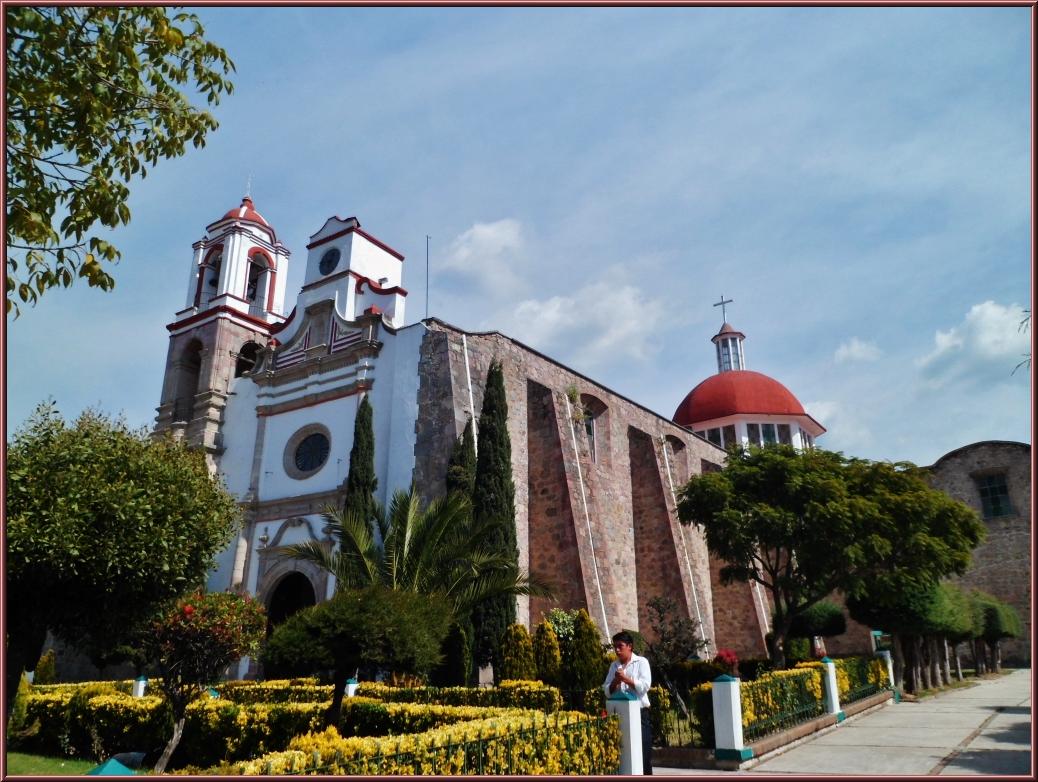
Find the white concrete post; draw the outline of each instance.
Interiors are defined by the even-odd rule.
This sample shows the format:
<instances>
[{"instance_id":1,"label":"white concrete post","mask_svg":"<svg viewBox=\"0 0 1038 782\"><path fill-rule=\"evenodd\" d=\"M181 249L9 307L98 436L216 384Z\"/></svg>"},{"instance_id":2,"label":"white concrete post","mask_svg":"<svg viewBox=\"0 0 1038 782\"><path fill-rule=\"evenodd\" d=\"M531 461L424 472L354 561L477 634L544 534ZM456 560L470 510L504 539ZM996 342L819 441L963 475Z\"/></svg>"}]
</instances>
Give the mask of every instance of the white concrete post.
<instances>
[{"instance_id":1,"label":"white concrete post","mask_svg":"<svg viewBox=\"0 0 1038 782\"><path fill-rule=\"evenodd\" d=\"M836 715L838 723L845 718L840 706L838 685L836 675L835 664L831 659L826 656L821 661L824 666L824 677L826 708L827 713Z\"/></svg>"},{"instance_id":2,"label":"white concrete post","mask_svg":"<svg viewBox=\"0 0 1038 782\"><path fill-rule=\"evenodd\" d=\"M143 697L147 686L147 677L142 675L135 679L132 686L132 696L136 698Z\"/></svg>"},{"instance_id":3,"label":"white concrete post","mask_svg":"<svg viewBox=\"0 0 1038 782\"><path fill-rule=\"evenodd\" d=\"M357 678L351 678L347 680L345 695L346 693L346 697L353 697L356 693L356 691L359 685Z\"/></svg>"},{"instance_id":4,"label":"white concrete post","mask_svg":"<svg viewBox=\"0 0 1038 782\"><path fill-rule=\"evenodd\" d=\"M621 754L619 774L624 775L643 775L640 700L632 699L623 694L615 693L606 700L607 713L619 716L621 739Z\"/></svg>"},{"instance_id":5,"label":"white concrete post","mask_svg":"<svg viewBox=\"0 0 1038 782\"><path fill-rule=\"evenodd\" d=\"M715 738L715 757L719 760L728 760L743 761L752 758L752 750L743 745L742 719L740 691L740 679L726 675L722 675L712 682L712 702Z\"/></svg>"},{"instance_id":6,"label":"white concrete post","mask_svg":"<svg viewBox=\"0 0 1038 782\"><path fill-rule=\"evenodd\" d=\"M891 652L887 650L877 652L878 656L885 660L888 677L888 689L894 689L894 672Z\"/></svg>"}]
</instances>

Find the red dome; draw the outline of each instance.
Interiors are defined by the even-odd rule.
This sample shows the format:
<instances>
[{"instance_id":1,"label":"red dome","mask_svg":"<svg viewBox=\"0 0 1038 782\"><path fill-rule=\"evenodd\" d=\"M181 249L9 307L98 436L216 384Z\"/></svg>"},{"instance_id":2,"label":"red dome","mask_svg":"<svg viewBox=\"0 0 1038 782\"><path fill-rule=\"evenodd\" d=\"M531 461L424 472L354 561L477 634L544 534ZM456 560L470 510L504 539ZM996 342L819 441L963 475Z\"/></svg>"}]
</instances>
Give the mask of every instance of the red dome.
<instances>
[{"instance_id":1,"label":"red dome","mask_svg":"<svg viewBox=\"0 0 1038 782\"><path fill-rule=\"evenodd\" d=\"M779 382L761 373L745 370L732 370L711 376L690 391L674 413L673 420L680 425L691 427L696 424L732 415L749 414L806 416L803 407L793 394Z\"/></svg>"},{"instance_id":2,"label":"red dome","mask_svg":"<svg viewBox=\"0 0 1038 782\"><path fill-rule=\"evenodd\" d=\"M240 206L228 211L221 220L232 219L243 219L258 223L266 227L270 227L268 222L254 208L252 200L249 196L245 196L242 201Z\"/></svg>"}]
</instances>

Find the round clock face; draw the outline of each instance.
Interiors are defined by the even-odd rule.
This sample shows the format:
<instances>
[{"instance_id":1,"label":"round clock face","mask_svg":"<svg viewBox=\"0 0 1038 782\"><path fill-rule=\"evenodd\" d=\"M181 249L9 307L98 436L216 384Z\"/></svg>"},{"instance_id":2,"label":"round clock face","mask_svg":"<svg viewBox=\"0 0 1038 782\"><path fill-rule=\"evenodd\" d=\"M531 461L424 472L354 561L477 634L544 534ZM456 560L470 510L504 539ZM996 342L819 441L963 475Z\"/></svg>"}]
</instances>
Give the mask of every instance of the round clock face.
<instances>
[{"instance_id":1,"label":"round clock face","mask_svg":"<svg viewBox=\"0 0 1038 782\"><path fill-rule=\"evenodd\" d=\"M322 433L314 433L302 440L297 447L294 456L295 467L304 472L311 472L322 466L326 460L329 452L330 446L328 439Z\"/></svg>"},{"instance_id":2,"label":"round clock face","mask_svg":"<svg viewBox=\"0 0 1038 782\"><path fill-rule=\"evenodd\" d=\"M335 269L339 262L341 255L339 248L331 248L324 253L319 262L319 270L322 275L328 275Z\"/></svg>"}]
</instances>

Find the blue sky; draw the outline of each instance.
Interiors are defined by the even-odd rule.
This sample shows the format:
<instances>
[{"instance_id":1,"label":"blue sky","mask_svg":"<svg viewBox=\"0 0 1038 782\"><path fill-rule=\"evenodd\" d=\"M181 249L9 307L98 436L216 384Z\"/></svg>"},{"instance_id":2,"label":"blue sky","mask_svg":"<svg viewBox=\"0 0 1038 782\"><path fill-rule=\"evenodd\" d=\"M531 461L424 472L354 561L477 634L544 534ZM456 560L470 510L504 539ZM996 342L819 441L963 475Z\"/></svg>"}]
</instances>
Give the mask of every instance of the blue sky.
<instances>
[{"instance_id":1,"label":"blue sky","mask_svg":"<svg viewBox=\"0 0 1038 782\"><path fill-rule=\"evenodd\" d=\"M237 204L251 175L254 202L293 253L288 282L289 309L301 282L307 238L332 214L357 216L366 230L404 254L409 323L425 316L425 235L431 235L430 314L471 330L502 330L668 417L691 388L717 370L710 338L720 326L719 296L734 298L728 320L746 334L747 366L781 380L829 430L818 444L853 456L929 463L953 448L982 439L1030 440L1030 375L1013 369L1030 347L1030 333L1017 331L1023 308L1031 308L1029 8L408 8L197 8L211 39L226 48L237 65L236 90L214 110L221 124L204 148L162 163L132 187L132 222L112 235L124 255L110 294L83 287L51 292L8 326L8 425L15 428L41 399L53 397L68 417L91 405L150 426L161 388L171 316L182 307L192 247L206 225Z\"/></svg>"}]
</instances>

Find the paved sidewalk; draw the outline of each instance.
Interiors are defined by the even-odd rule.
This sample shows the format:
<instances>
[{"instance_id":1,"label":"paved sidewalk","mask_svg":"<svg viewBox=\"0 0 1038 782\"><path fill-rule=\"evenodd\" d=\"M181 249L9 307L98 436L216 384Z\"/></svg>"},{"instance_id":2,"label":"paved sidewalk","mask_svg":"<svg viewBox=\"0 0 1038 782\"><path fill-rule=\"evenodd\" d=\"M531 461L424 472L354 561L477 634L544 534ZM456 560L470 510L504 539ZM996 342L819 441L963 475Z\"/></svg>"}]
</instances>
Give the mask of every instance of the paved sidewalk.
<instances>
[{"instance_id":1,"label":"paved sidewalk","mask_svg":"<svg viewBox=\"0 0 1038 782\"><path fill-rule=\"evenodd\" d=\"M1031 670L1026 668L996 679L982 681L973 687L949 691L919 702L891 704L842 724L785 751L780 750L748 768L735 772L658 768L655 773L672 775L779 774L949 775L986 774L1031 775Z\"/></svg>"}]
</instances>

